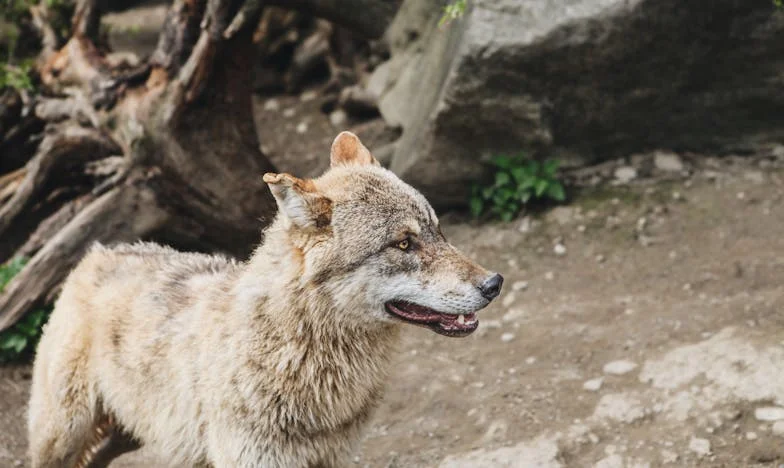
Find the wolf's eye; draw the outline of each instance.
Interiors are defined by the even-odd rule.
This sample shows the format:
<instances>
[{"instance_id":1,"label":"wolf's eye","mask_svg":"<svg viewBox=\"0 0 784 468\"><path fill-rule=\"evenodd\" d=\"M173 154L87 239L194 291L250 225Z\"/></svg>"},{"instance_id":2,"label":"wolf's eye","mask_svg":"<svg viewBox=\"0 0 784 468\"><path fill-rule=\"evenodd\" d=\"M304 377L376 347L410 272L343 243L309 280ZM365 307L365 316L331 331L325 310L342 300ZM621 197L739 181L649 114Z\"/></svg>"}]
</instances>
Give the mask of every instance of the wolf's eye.
<instances>
[{"instance_id":1,"label":"wolf's eye","mask_svg":"<svg viewBox=\"0 0 784 468\"><path fill-rule=\"evenodd\" d=\"M397 246L400 250L407 251L410 247L410 241L409 239L405 239L399 242L398 242Z\"/></svg>"}]
</instances>

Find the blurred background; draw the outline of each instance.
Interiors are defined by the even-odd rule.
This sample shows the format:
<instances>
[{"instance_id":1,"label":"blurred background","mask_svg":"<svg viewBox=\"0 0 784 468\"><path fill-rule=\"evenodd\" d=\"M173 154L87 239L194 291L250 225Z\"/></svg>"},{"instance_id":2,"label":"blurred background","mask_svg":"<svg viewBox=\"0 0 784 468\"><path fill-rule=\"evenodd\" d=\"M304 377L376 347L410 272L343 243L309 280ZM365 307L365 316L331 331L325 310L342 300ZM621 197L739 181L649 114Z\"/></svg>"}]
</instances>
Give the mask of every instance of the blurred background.
<instances>
[{"instance_id":1,"label":"blurred background","mask_svg":"<svg viewBox=\"0 0 784 468\"><path fill-rule=\"evenodd\" d=\"M353 463L363 467L528 467L781 466L784 453L784 239L784 8L775 0L133 0L2 0L0 11L0 428L0 466L25 466L25 417L32 354L63 279L91 244L152 240L184 250L219 252L246 259L276 211L261 175L268 170L315 178L328 167L329 145L341 130L353 130L384 165L423 192L438 210L446 236L458 247L507 279L501 298L480 315L480 329L467 339L447 340L419 329L407 331L384 402ZM119 459L116 467L162 466L144 450Z\"/></svg>"}]
</instances>

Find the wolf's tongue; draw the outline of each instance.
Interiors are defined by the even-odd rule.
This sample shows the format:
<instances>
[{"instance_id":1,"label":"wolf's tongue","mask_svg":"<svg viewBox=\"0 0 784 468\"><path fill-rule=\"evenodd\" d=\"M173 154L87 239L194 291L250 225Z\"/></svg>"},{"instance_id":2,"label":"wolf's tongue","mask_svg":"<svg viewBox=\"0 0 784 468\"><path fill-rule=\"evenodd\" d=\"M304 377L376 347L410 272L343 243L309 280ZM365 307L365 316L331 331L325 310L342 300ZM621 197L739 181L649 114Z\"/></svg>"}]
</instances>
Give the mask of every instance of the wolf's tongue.
<instances>
[{"instance_id":1,"label":"wolf's tongue","mask_svg":"<svg viewBox=\"0 0 784 468\"><path fill-rule=\"evenodd\" d=\"M397 303L393 304L388 304L394 313L406 319L417 322L426 323L433 323L440 322L442 318L446 315L425 307L414 304L406 303Z\"/></svg>"}]
</instances>

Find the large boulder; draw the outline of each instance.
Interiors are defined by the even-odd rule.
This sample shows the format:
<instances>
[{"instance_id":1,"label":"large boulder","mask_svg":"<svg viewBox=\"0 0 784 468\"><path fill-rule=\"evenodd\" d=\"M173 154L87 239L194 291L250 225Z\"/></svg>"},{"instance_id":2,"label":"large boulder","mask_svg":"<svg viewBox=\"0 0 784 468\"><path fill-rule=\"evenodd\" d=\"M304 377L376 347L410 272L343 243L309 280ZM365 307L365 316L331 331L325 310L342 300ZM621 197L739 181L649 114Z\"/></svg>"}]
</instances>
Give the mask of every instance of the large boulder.
<instances>
[{"instance_id":1,"label":"large boulder","mask_svg":"<svg viewBox=\"0 0 784 468\"><path fill-rule=\"evenodd\" d=\"M580 165L650 149L662 149L718 152L756 150L762 145L784 140L784 9L778 11L771 0L503 0L470 0L465 17L439 29L440 2L429 0L406 0L387 34L393 56L373 74L368 88L379 95L380 112L389 122L404 129L390 162L390 168L418 187L439 206L464 203L469 185L483 173L482 160L494 154L525 151L538 157L555 157Z\"/></svg>"}]
</instances>

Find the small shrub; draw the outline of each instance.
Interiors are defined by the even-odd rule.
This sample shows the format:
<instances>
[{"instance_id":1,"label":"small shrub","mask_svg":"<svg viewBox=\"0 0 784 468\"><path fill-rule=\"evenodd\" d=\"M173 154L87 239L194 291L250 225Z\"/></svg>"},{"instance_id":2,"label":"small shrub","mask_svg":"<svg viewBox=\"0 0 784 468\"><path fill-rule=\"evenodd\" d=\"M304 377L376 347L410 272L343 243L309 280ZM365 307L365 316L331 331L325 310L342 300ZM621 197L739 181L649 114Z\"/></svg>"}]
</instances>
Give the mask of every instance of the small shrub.
<instances>
[{"instance_id":1,"label":"small shrub","mask_svg":"<svg viewBox=\"0 0 784 468\"><path fill-rule=\"evenodd\" d=\"M548 160L542 163L526 158L524 154L514 156L497 156L490 162L496 171L492 185L484 186L475 185L472 189L470 204L470 211L476 218L487 211L504 221L511 221L525 205L534 200L541 199L551 199L557 201L563 201L565 197L564 187L557 178L557 172L559 164L558 160Z\"/></svg>"},{"instance_id":2,"label":"small shrub","mask_svg":"<svg viewBox=\"0 0 784 468\"><path fill-rule=\"evenodd\" d=\"M452 21L463 16L465 12L467 5L467 0L456 0L444 6L444 12L439 22L439 27L443 27Z\"/></svg>"},{"instance_id":3,"label":"small shrub","mask_svg":"<svg viewBox=\"0 0 784 468\"><path fill-rule=\"evenodd\" d=\"M0 68L0 90L7 87L13 88L19 91L23 90L28 91L33 91L34 87L33 80L31 76L32 66L28 62L19 66L5 65Z\"/></svg>"},{"instance_id":4,"label":"small shrub","mask_svg":"<svg viewBox=\"0 0 784 468\"><path fill-rule=\"evenodd\" d=\"M40 338L43 326L49 317L50 309L41 308L30 312L10 328L0 332L0 363L18 361L23 360L31 356ZM26 263L26 259L20 257L12 260L4 265L0 266L0 293L14 276L20 272Z\"/></svg>"}]
</instances>

